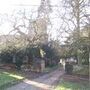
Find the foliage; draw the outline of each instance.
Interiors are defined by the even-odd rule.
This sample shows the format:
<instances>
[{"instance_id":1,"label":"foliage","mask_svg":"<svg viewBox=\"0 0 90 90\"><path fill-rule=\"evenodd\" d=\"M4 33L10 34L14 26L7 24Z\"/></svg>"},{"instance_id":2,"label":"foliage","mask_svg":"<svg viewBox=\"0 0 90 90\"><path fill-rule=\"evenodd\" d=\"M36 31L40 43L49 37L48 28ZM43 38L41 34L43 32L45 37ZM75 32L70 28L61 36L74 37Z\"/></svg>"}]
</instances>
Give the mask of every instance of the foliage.
<instances>
[{"instance_id":1,"label":"foliage","mask_svg":"<svg viewBox=\"0 0 90 90\"><path fill-rule=\"evenodd\" d=\"M45 57L51 59L54 57L54 51L51 47L47 45L43 45L43 49L46 53Z\"/></svg>"},{"instance_id":2,"label":"foliage","mask_svg":"<svg viewBox=\"0 0 90 90\"><path fill-rule=\"evenodd\" d=\"M89 66L87 65L84 65L80 66L74 66L74 70L73 70L75 74L82 75L90 76L89 75Z\"/></svg>"},{"instance_id":3,"label":"foliage","mask_svg":"<svg viewBox=\"0 0 90 90\"><path fill-rule=\"evenodd\" d=\"M28 55L28 59L31 60L33 60L35 58L43 58L41 57L40 48L38 47L32 46L28 46L24 47L22 46L18 48L13 46L11 47L6 47L3 49L2 49L0 54L1 62L6 63L13 63L13 58L15 58L15 61L14 62L19 69L20 69L21 66L26 55L27 57ZM33 61L29 61L31 62Z\"/></svg>"},{"instance_id":4,"label":"foliage","mask_svg":"<svg viewBox=\"0 0 90 90\"><path fill-rule=\"evenodd\" d=\"M38 47L33 46L29 46L27 47L26 48L26 52L25 52L27 56L29 56L32 60L35 56L37 58L41 58L41 55L40 50L44 51L39 47L37 46Z\"/></svg>"},{"instance_id":5,"label":"foliage","mask_svg":"<svg viewBox=\"0 0 90 90\"><path fill-rule=\"evenodd\" d=\"M12 53L14 52L8 49L3 49L5 50L2 50L0 54L1 62L6 63L12 63L12 57L13 59Z\"/></svg>"},{"instance_id":6,"label":"foliage","mask_svg":"<svg viewBox=\"0 0 90 90\"><path fill-rule=\"evenodd\" d=\"M69 37L68 38L66 42L66 45L69 45L69 49L70 48L67 53L69 53L69 55L77 57L79 63L83 64L87 64L85 65L89 64L89 57L90 45L89 47L90 43L90 34L89 36L90 31L90 27L88 26L87 26L83 28L80 33L81 34L78 38L76 37L77 31L73 31ZM83 36L84 33L85 36Z\"/></svg>"},{"instance_id":7,"label":"foliage","mask_svg":"<svg viewBox=\"0 0 90 90\"><path fill-rule=\"evenodd\" d=\"M52 45L51 47L52 43L46 44L47 45L44 44L40 45L42 44L38 45L40 44L32 45L29 44L25 46L21 45L16 46L18 45L16 44L13 45L9 43L9 46L7 43L7 47L6 45L1 51L0 54L1 62L6 63L14 63L16 65L17 69L20 69L22 64L23 64L23 59L24 61L27 55L28 61L28 63L31 64L33 63L34 58L40 58L38 59L44 58L46 60L47 57L48 59L47 63L48 62L51 64L56 64L54 63L52 62L56 62L57 63L59 60L59 53L57 52L57 48L56 50Z\"/></svg>"},{"instance_id":8,"label":"foliage","mask_svg":"<svg viewBox=\"0 0 90 90\"><path fill-rule=\"evenodd\" d=\"M42 50L43 49L45 53L45 57L51 59L55 59L56 60L60 58L60 54L58 53L61 53L57 50L59 50L59 45L54 45L57 44L55 41L52 41L47 44L42 46Z\"/></svg>"},{"instance_id":9,"label":"foliage","mask_svg":"<svg viewBox=\"0 0 90 90\"><path fill-rule=\"evenodd\" d=\"M6 46L5 48L1 50L0 57L2 62L7 63L13 63L13 56L17 56L19 58L23 57L23 52L24 51L20 50L22 48L17 49L19 48L17 48L13 46L9 47L11 46Z\"/></svg>"},{"instance_id":10,"label":"foliage","mask_svg":"<svg viewBox=\"0 0 90 90\"><path fill-rule=\"evenodd\" d=\"M90 48L90 23L88 12L85 10L87 9L89 4L89 0L62 0L63 7L65 11L64 12L63 16L62 17L64 27L63 27L65 31L69 36L68 41L67 39L68 43L66 44L70 45L71 48L70 53L72 55L73 55L77 56L78 62L78 64L81 64L82 62L82 58L83 58L85 62L83 63L88 63L89 60L87 59L88 57L88 52L89 54ZM83 49L84 47L87 48L85 51ZM85 55L84 55L86 51L87 54ZM83 56L85 57L82 57Z\"/></svg>"}]
</instances>

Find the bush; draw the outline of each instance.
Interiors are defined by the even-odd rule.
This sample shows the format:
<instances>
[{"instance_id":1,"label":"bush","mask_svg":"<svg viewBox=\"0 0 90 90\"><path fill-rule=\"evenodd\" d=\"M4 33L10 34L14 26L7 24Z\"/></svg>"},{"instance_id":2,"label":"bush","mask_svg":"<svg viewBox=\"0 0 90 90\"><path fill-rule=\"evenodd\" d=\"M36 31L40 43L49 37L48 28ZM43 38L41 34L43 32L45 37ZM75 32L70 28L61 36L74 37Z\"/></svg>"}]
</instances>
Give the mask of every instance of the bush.
<instances>
[{"instance_id":1,"label":"bush","mask_svg":"<svg viewBox=\"0 0 90 90\"><path fill-rule=\"evenodd\" d=\"M14 48L6 48L2 50L0 54L1 63L7 63L5 64L9 63L7 64L14 63L16 65L17 69L20 69L23 62L23 58L25 54L23 50L19 50ZM15 55L15 61L13 63L13 58Z\"/></svg>"},{"instance_id":2,"label":"bush","mask_svg":"<svg viewBox=\"0 0 90 90\"><path fill-rule=\"evenodd\" d=\"M21 50L17 52L15 56L15 64L18 70L21 70L21 67L23 63L23 59L25 55L25 54L24 50Z\"/></svg>"},{"instance_id":3,"label":"bush","mask_svg":"<svg viewBox=\"0 0 90 90\"><path fill-rule=\"evenodd\" d=\"M10 51L8 50L3 50L0 55L1 61L3 63L12 63L12 55Z\"/></svg>"},{"instance_id":4,"label":"bush","mask_svg":"<svg viewBox=\"0 0 90 90\"><path fill-rule=\"evenodd\" d=\"M85 65L77 66L78 65L74 66L74 68L73 73L76 74L89 76L89 65Z\"/></svg>"},{"instance_id":5,"label":"bush","mask_svg":"<svg viewBox=\"0 0 90 90\"><path fill-rule=\"evenodd\" d=\"M72 65L68 62L66 62L65 66L65 70L66 74L72 74L73 70L73 65Z\"/></svg>"},{"instance_id":6,"label":"bush","mask_svg":"<svg viewBox=\"0 0 90 90\"><path fill-rule=\"evenodd\" d=\"M80 70L84 67L78 65L74 65L73 68L74 73L75 72Z\"/></svg>"},{"instance_id":7,"label":"bush","mask_svg":"<svg viewBox=\"0 0 90 90\"><path fill-rule=\"evenodd\" d=\"M23 61L19 59L15 61L17 62L15 63L17 70L21 70L21 65L22 67Z\"/></svg>"}]
</instances>

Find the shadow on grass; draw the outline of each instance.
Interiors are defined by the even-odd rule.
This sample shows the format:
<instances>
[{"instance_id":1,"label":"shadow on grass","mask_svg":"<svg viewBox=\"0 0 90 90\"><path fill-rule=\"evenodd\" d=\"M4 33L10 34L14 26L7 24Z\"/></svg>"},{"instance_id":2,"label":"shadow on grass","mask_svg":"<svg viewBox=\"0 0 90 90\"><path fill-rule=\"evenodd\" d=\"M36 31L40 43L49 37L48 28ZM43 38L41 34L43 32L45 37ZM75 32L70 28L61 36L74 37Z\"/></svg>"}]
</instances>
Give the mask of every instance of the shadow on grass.
<instances>
[{"instance_id":1,"label":"shadow on grass","mask_svg":"<svg viewBox=\"0 0 90 90\"><path fill-rule=\"evenodd\" d=\"M80 83L71 82L62 80L58 85L55 90L90 90L89 84L87 82L87 85L84 85Z\"/></svg>"},{"instance_id":2,"label":"shadow on grass","mask_svg":"<svg viewBox=\"0 0 90 90\"><path fill-rule=\"evenodd\" d=\"M51 86L45 83L43 83L43 80L41 79L41 81L38 81L35 79L35 80L29 80L24 78L24 77L21 76L15 75L11 73L8 73L8 72L3 72L0 74L0 77L1 79L0 79L0 90L6 90L7 87L7 90L20 90L21 89L22 90L23 88L26 88L24 90L33 90L34 89L34 90L49 90L49 88L51 88ZM19 83L21 81L23 80L23 82ZM13 87L12 85L14 85ZM25 79L25 80L24 79ZM42 82L41 81L42 81ZM18 83L19 83L19 84ZM16 84L16 85L15 85ZM11 86L12 86L12 87Z\"/></svg>"},{"instance_id":3,"label":"shadow on grass","mask_svg":"<svg viewBox=\"0 0 90 90\"><path fill-rule=\"evenodd\" d=\"M4 90L6 88L10 86L18 83L24 79L25 78L17 75L11 74L13 73L4 72L0 72L0 90Z\"/></svg>"}]
</instances>

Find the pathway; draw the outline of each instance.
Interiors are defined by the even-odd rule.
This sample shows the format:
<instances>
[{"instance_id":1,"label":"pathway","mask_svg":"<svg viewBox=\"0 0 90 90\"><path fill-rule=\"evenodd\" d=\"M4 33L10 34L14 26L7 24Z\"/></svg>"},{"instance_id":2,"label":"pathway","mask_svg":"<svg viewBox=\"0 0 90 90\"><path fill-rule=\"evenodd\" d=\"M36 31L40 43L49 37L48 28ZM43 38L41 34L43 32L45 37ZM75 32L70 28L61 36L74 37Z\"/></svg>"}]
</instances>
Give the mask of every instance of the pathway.
<instances>
[{"instance_id":1,"label":"pathway","mask_svg":"<svg viewBox=\"0 0 90 90\"><path fill-rule=\"evenodd\" d=\"M42 76L33 80L30 80L26 79L21 83L13 86L7 89L8 90L51 90L51 89L58 80L64 73L64 72L59 69L55 70L52 72L48 74Z\"/></svg>"}]
</instances>

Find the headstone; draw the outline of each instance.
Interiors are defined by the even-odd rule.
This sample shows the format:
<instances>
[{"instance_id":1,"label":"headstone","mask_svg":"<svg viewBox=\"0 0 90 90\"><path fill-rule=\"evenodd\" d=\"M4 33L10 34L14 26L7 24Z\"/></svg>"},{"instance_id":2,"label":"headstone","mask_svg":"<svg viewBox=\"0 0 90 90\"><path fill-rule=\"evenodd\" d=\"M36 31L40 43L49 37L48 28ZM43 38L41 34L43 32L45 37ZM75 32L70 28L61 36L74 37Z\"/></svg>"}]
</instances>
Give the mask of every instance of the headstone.
<instances>
[{"instance_id":1,"label":"headstone","mask_svg":"<svg viewBox=\"0 0 90 90\"><path fill-rule=\"evenodd\" d=\"M45 69L45 61L43 60L41 60L41 71L42 73Z\"/></svg>"}]
</instances>

